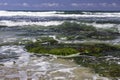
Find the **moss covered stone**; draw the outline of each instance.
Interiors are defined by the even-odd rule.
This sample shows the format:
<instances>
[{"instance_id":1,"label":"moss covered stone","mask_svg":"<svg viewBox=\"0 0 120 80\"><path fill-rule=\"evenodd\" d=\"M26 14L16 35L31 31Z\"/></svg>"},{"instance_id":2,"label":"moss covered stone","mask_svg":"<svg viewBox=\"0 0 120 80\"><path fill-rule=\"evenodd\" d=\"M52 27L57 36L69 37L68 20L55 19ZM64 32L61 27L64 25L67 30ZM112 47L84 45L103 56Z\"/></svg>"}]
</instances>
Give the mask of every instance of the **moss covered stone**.
<instances>
[{"instance_id":1,"label":"moss covered stone","mask_svg":"<svg viewBox=\"0 0 120 80\"><path fill-rule=\"evenodd\" d=\"M79 52L75 49L71 48L54 48L56 49L52 49L48 52L51 54L57 55L61 55L65 56L78 53Z\"/></svg>"}]
</instances>

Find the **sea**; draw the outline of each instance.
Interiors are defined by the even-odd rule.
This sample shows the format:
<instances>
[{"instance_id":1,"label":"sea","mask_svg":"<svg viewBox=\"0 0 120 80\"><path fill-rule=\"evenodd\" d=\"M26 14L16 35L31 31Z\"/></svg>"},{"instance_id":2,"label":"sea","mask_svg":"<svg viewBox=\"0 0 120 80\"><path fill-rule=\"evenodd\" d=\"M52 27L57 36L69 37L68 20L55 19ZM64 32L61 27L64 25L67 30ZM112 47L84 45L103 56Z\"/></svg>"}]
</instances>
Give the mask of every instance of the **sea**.
<instances>
[{"instance_id":1,"label":"sea","mask_svg":"<svg viewBox=\"0 0 120 80\"><path fill-rule=\"evenodd\" d=\"M102 77L95 73L92 73L90 69L83 67L80 65L75 64L72 60L69 60L57 59L56 56L52 56L48 57L44 56L37 57L26 51L24 47L24 43L29 40L36 41L37 37L38 38L42 36L38 34L50 35L49 34L49 32L48 32L44 34L45 31L39 32L39 34L37 32L35 33L37 27L44 27L60 25L64 23L65 22L70 22L83 23L87 25L91 25L97 28L118 28L119 31L120 29L120 12L108 11L59 11L0 11L0 80L99 80L111 80L105 77ZM120 44L120 38L118 37L117 39L109 41L105 41L114 44ZM17 43L21 43L23 45L18 45ZM34 35L32 34L30 33L34 33ZM53 35L55 34L50 34Z\"/></svg>"}]
</instances>

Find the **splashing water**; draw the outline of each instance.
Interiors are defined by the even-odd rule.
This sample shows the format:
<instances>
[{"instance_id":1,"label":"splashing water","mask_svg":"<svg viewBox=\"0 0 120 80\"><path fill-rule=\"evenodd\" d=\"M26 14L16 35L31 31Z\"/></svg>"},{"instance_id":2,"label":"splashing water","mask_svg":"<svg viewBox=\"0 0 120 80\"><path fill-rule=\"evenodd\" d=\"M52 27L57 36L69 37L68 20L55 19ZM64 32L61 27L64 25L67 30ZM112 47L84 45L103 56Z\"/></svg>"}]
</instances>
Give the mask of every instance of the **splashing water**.
<instances>
[{"instance_id":1,"label":"splashing water","mask_svg":"<svg viewBox=\"0 0 120 80\"><path fill-rule=\"evenodd\" d=\"M49 57L42 56L40 57L35 56L26 52L23 48L23 46L2 46L0 49L1 53L3 53L7 54L11 51L15 53L14 54L18 55L18 59L12 59L4 62L4 61L0 63L1 64L3 64L0 67L0 79L6 80L7 79L12 80L16 79L17 80L79 80L81 78L82 80L86 79L90 79L91 80L95 78L95 75L98 80L98 78L102 79L104 79L98 76L97 76L91 72L90 71L89 69L82 67L81 67L73 63L72 60L57 59L51 56ZM105 78L104 80L106 80Z\"/></svg>"}]
</instances>

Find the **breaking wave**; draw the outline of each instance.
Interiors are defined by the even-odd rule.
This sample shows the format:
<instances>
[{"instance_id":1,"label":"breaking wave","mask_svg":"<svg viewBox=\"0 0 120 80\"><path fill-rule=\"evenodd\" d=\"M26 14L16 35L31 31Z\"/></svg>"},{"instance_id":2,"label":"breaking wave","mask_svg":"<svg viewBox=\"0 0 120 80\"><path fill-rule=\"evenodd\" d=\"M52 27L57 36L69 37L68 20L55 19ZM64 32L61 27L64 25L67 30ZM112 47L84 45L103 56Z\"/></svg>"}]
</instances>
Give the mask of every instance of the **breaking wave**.
<instances>
[{"instance_id":1,"label":"breaking wave","mask_svg":"<svg viewBox=\"0 0 120 80\"><path fill-rule=\"evenodd\" d=\"M0 11L0 16L32 16L36 17L34 16L39 17L49 17L53 16L54 17L71 17L75 18L80 17L120 17L120 12L113 12L115 13L111 12L107 13L99 12L81 12L84 14L73 14L75 13L71 14L64 14L64 12L54 11L48 11L44 12L46 11L42 12L38 12L26 11Z\"/></svg>"},{"instance_id":2,"label":"breaking wave","mask_svg":"<svg viewBox=\"0 0 120 80\"><path fill-rule=\"evenodd\" d=\"M90 21L94 22L91 25L95 25L97 27L111 27L116 26L115 23L119 23L120 19L120 12L79 12L77 13L73 12L72 14L60 11L44 11L42 12L38 11L40 12L24 11L0 11L0 26L18 26L33 25L48 26L55 25L59 25L63 23L65 21L86 21L90 22L88 21L92 22ZM100 24L101 25L95 24L94 23L95 22L97 22L97 21L103 23L104 21L108 23L109 22L110 24L104 24L106 25ZM111 24L112 22L114 24ZM104 26L101 26L102 25Z\"/></svg>"},{"instance_id":3,"label":"breaking wave","mask_svg":"<svg viewBox=\"0 0 120 80\"><path fill-rule=\"evenodd\" d=\"M58 25L62 24L64 21L48 21L40 22L42 21L36 22L30 22L32 21L28 22L24 21L20 21L14 22L16 21L3 20L4 21L0 21L0 25L3 26L10 26L8 27L15 26L21 26L32 25L36 25L45 26Z\"/></svg>"}]
</instances>

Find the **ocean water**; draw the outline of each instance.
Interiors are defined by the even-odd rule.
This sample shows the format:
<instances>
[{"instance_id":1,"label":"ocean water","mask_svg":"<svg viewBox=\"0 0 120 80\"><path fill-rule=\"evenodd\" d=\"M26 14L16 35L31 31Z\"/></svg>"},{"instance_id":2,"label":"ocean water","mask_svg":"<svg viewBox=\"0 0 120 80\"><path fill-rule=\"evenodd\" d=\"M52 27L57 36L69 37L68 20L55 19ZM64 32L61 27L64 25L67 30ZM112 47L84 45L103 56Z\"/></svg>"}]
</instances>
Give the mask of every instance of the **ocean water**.
<instances>
[{"instance_id":1,"label":"ocean water","mask_svg":"<svg viewBox=\"0 0 120 80\"><path fill-rule=\"evenodd\" d=\"M97 28L104 28L117 27L120 31L120 12L77 12L57 11L33 11L35 12L29 11L0 11L0 45L1 43L0 50L0 65L1 63L0 70L0 79L3 80L9 79L10 80L16 79L19 80L28 80L26 79L35 80L80 80L81 77L81 80L98 80L96 79L105 80L110 80L107 78L101 77L98 75L93 73L88 69L75 64L71 61L61 60L57 60L56 57L52 56L48 58L43 56L38 58L39 57L34 56L29 53L24 49L24 45L17 45L14 43L20 43L23 41L31 40L35 41L37 37L38 38L42 36L40 34L48 35L51 34L55 34L51 32L41 31L36 32L38 27L45 27L50 26L59 25L67 21L72 22L83 23L87 25L92 25L96 27ZM119 43L120 39L118 38L110 42L117 43ZM28 34L26 35L19 36L22 34ZM82 73L81 74L81 75L78 74ZM32 26L32 31L31 29Z\"/></svg>"},{"instance_id":2,"label":"ocean water","mask_svg":"<svg viewBox=\"0 0 120 80\"><path fill-rule=\"evenodd\" d=\"M52 11L37 12L23 11L0 11L0 25L13 26L31 25L41 25L45 26L52 25L58 25L62 23L64 21L89 21L87 22L91 21L93 22L102 21L106 21L106 22L108 21L114 23L120 22L120 12L80 12L76 14L73 11L70 15L69 13L67 14L66 12Z\"/></svg>"}]
</instances>

